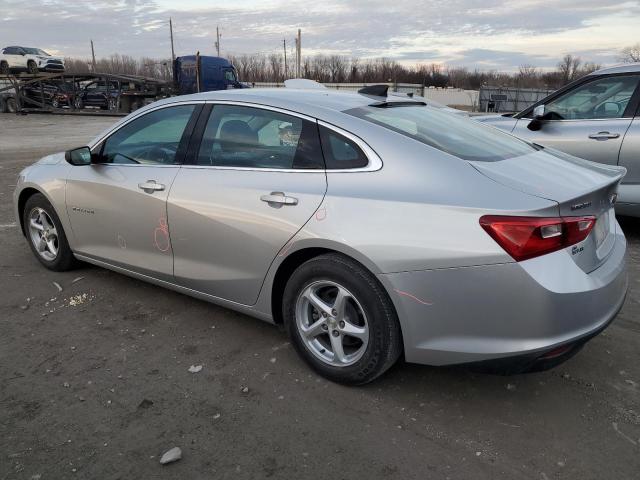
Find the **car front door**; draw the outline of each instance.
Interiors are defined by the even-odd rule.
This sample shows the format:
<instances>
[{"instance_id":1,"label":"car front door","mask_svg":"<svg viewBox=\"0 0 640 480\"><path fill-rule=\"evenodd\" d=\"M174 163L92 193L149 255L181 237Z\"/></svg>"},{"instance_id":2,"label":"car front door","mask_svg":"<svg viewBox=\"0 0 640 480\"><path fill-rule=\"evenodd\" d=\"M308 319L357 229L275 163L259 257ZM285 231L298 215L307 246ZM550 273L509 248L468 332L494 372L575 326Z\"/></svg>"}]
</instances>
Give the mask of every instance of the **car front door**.
<instances>
[{"instance_id":1,"label":"car front door","mask_svg":"<svg viewBox=\"0 0 640 480\"><path fill-rule=\"evenodd\" d=\"M189 147L190 157L176 177L168 201L168 214L174 257L174 272L176 280L180 285L224 299L247 305L254 304L270 264L287 243L314 214L323 199L327 185L317 123L313 119L266 107L216 104L209 115L207 106L196 128L195 143Z\"/></svg>"},{"instance_id":2,"label":"car front door","mask_svg":"<svg viewBox=\"0 0 640 480\"><path fill-rule=\"evenodd\" d=\"M169 281L173 279L173 260L166 206L167 197L184 155L193 123L201 105L196 103L161 107L140 115L119 128L92 150L92 165L71 167L66 186L66 203L74 239L74 250L77 254Z\"/></svg>"},{"instance_id":3,"label":"car front door","mask_svg":"<svg viewBox=\"0 0 640 480\"><path fill-rule=\"evenodd\" d=\"M102 82L94 82L87 85L85 89L85 104L91 106L102 105L104 102L104 97L106 89L106 85Z\"/></svg>"},{"instance_id":4,"label":"car front door","mask_svg":"<svg viewBox=\"0 0 640 480\"><path fill-rule=\"evenodd\" d=\"M639 74L627 74L598 77L580 84L545 104L545 115L552 115L552 119L542 121L541 128L535 132L528 128L532 118L520 118L511 133L539 144L555 148L578 157L605 164L617 164L623 139L631 123L635 110L635 99L638 94Z\"/></svg>"}]
</instances>

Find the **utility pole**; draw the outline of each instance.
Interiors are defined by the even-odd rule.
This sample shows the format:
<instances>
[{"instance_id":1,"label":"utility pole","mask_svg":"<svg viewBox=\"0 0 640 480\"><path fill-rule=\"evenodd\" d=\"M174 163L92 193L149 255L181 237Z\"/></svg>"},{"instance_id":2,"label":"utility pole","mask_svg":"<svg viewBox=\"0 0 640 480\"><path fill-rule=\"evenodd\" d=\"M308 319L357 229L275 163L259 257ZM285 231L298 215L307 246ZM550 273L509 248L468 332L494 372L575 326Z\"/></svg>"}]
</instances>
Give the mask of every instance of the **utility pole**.
<instances>
[{"instance_id":1,"label":"utility pole","mask_svg":"<svg viewBox=\"0 0 640 480\"><path fill-rule=\"evenodd\" d=\"M92 61L92 72L95 73L96 69L96 63L94 49L94 45L92 39L90 41L91 45Z\"/></svg>"},{"instance_id":2,"label":"utility pole","mask_svg":"<svg viewBox=\"0 0 640 480\"><path fill-rule=\"evenodd\" d=\"M220 37L219 28L220 27L216 26L216 40L215 45L217 52L217 56L220 57Z\"/></svg>"},{"instance_id":3,"label":"utility pole","mask_svg":"<svg viewBox=\"0 0 640 480\"><path fill-rule=\"evenodd\" d=\"M300 78L302 77L301 64L301 29L298 29L297 40L296 38L297 68L297 77Z\"/></svg>"},{"instance_id":4,"label":"utility pole","mask_svg":"<svg viewBox=\"0 0 640 480\"><path fill-rule=\"evenodd\" d=\"M175 60L174 43L173 36L172 21L171 17L169 21L170 31L171 51L172 65Z\"/></svg>"},{"instance_id":5,"label":"utility pole","mask_svg":"<svg viewBox=\"0 0 640 480\"><path fill-rule=\"evenodd\" d=\"M286 39L283 39L284 58L284 78L286 81L287 77L287 64L286 45Z\"/></svg>"}]
</instances>

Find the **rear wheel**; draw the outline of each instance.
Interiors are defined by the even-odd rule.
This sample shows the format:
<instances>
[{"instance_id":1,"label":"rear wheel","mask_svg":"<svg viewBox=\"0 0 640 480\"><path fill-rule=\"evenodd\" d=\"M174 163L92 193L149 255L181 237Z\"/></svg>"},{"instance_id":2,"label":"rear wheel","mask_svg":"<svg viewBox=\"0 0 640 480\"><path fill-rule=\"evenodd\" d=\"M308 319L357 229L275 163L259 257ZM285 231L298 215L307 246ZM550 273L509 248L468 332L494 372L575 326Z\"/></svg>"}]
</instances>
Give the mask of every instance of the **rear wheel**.
<instances>
[{"instance_id":1,"label":"rear wheel","mask_svg":"<svg viewBox=\"0 0 640 480\"><path fill-rule=\"evenodd\" d=\"M80 110L84 108L84 104L82 98L78 96L77 95L74 99L73 104L74 108Z\"/></svg>"},{"instance_id":2,"label":"rear wheel","mask_svg":"<svg viewBox=\"0 0 640 480\"><path fill-rule=\"evenodd\" d=\"M286 329L300 355L320 374L336 382L355 385L370 382L392 366L401 354L402 348L401 333L395 310L386 292L371 273L355 261L337 254L325 254L307 261L294 272L286 285L283 300L283 312Z\"/></svg>"},{"instance_id":3,"label":"rear wheel","mask_svg":"<svg viewBox=\"0 0 640 480\"><path fill-rule=\"evenodd\" d=\"M70 248L60 220L49 201L41 194L35 194L27 200L23 213L23 220L28 241L35 256L46 268L56 271L64 271L72 269L78 263Z\"/></svg>"},{"instance_id":4,"label":"rear wheel","mask_svg":"<svg viewBox=\"0 0 640 480\"><path fill-rule=\"evenodd\" d=\"M2 61L1 63L0 61L0 74L7 75L10 73L10 69L8 64L6 61Z\"/></svg>"},{"instance_id":5,"label":"rear wheel","mask_svg":"<svg viewBox=\"0 0 640 480\"><path fill-rule=\"evenodd\" d=\"M37 64L35 62L30 60L27 65L27 69L28 73L33 74L37 74L38 72Z\"/></svg>"}]
</instances>

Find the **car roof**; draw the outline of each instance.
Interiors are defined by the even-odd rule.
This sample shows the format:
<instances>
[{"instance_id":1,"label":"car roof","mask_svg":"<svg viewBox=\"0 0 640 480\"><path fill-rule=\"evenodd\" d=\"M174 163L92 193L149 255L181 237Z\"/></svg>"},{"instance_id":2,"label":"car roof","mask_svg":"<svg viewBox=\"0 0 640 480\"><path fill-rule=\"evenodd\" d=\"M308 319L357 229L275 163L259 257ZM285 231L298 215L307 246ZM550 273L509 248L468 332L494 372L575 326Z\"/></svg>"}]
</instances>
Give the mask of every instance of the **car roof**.
<instances>
[{"instance_id":1,"label":"car roof","mask_svg":"<svg viewBox=\"0 0 640 480\"><path fill-rule=\"evenodd\" d=\"M628 63L616 65L609 67L604 68L593 72L589 75L619 74L617 73L635 73L640 72L640 62L635 63Z\"/></svg>"},{"instance_id":2,"label":"car roof","mask_svg":"<svg viewBox=\"0 0 640 480\"><path fill-rule=\"evenodd\" d=\"M378 103L384 101L388 103L399 102L405 103L414 102L418 105L423 105L424 99L414 99L401 95L391 95L387 97L378 97L351 92L343 92L327 89L260 88L248 88L246 89L222 90L175 97L163 101L167 103L182 101L198 100L221 101L227 100L259 104L307 113L313 116L322 116L322 113L339 112Z\"/></svg>"}]
</instances>

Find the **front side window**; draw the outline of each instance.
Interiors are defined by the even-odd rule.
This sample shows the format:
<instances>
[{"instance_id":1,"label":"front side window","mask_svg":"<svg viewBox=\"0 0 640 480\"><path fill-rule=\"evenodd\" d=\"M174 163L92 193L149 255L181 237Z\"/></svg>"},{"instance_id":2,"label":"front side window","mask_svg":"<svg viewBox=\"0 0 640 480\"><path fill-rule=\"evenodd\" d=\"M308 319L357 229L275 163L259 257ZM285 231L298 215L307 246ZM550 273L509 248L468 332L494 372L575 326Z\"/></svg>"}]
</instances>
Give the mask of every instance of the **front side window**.
<instances>
[{"instance_id":1,"label":"front side window","mask_svg":"<svg viewBox=\"0 0 640 480\"><path fill-rule=\"evenodd\" d=\"M178 148L182 140L183 134L195 107L194 105L184 105L159 109L144 115L128 123L113 134L105 141L102 151L102 163L123 164L164 164L169 165L179 163L177 156Z\"/></svg>"},{"instance_id":2,"label":"front side window","mask_svg":"<svg viewBox=\"0 0 640 480\"><path fill-rule=\"evenodd\" d=\"M232 70L229 69L224 71L225 79L225 80L229 82L234 83L236 82L236 78L235 74L233 70Z\"/></svg>"},{"instance_id":3,"label":"front side window","mask_svg":"<svg viewBox=\"0 0 640 480\"><path fill-rule=\"evenodd\" d=\"M228 105L216 105L213 109L205 129L196 161L198 165L249 168L286 169L320 169L324 168L317 127L315 123L293 116L278 112L251 107Z\"/></svg>"},{"instance_id":4,"label":"front side window","mask_svg":"<svg viewBox=\"0 0 640 480\"><path fill-rule=\"evenodd\" d=\"M593 80L579 86L545 105L545 112L553 112L558 115L560 119L570 120L583 119L595 119L622 118L629 102L640 80L640 75L631 75L627 76L614 76Z\"/></svg>"},{"instance_id":5,"label":"front side window","mask_svg":"<svg viewBox=\"0 0 640 480\"><path fill-rule=\"evenodd\" d=\"M474 161L496 161L525 155L536 151L535 147L515 137L473 120L444 112L439 109L421 105L383 107L369 106L352 109L344 112L386 128L462 159Z\"/></svg>"}]
</instances>

